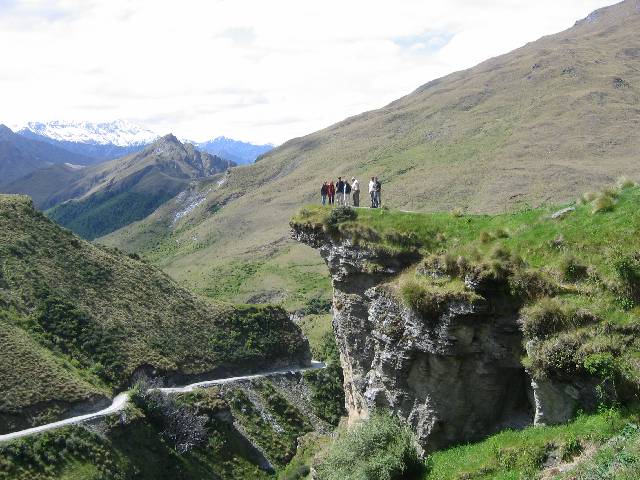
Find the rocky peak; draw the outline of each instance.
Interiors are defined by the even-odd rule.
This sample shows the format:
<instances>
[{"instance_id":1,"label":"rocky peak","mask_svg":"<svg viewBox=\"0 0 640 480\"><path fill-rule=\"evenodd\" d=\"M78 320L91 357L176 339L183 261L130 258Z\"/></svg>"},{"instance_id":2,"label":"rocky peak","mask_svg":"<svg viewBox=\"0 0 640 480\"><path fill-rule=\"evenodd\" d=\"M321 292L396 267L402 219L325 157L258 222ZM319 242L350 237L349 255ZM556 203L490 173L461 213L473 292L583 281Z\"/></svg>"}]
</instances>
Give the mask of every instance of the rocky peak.
<instances>
[{"instance_id":1,"label":"rocky peak","mask_svg":"<svg viewBox=\"0 0 640 480\"><path fill-rule=\"evenodd\" d=\"M0 139L4 140L10 138L15 135L13 131L5 125L4 124L0 124Z\"/></svg>"}]
</instances>

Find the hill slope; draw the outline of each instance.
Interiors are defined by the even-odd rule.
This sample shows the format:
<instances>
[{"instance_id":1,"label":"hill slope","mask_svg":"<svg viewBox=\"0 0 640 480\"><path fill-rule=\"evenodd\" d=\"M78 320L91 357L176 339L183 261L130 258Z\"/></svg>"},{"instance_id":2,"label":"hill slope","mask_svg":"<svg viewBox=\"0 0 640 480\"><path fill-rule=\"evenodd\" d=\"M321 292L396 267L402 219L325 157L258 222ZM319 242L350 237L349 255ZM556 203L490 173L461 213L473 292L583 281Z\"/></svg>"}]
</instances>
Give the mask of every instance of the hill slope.
<instances>
[{"instance_id":1,"label":"hill slope","mask_svg":"<svg viewBox=\"0 0 640 480\"><path fill-rule=\"evenodd\" d=\"M236 164L197 150L191 144L182 144L172 135L167 135L153 143L140 152L123 158L111 161L80 171L77 180L68 184L60 191L51 190L48 195L41 193L48 199L40 206L45 208L58 203L49 213L53 219L84 237L91 239L110 232L148 215L160 205L184 190L194 179L209 177L224 171ZM19 193L31 193L40 182L36 181ZM67 199L72 199L66 203L58 204Z\"/></svg>"},{"instance_id":2,"label":"hill slope","mask_svg":"<svg viewBox=\"0 0 640 480\"><path fill-rule=\"evenodd\" d=\"M309 351L299 329L290 322L285 312L274 307L234 307L230 305L205 303L177 285L167 276L152 266L118 252L95 246L62 229L34 209L27 197L0 196L0 339L2 343L0 369L0 431L58 416L78 406L78 402L103 399L110 390L121 388L128 383L135 372L142 371L175 379L209 373L221 374L270 367L282 363L305 363Z\"/></svg>"},{"instance_id":3,"label":"hill slope","mask_svg":"<svg viewBox=\"0 0 640 480\"><path fill-rule=\"evenodd\" d=\"M299 205L317 200L321 181L339 176L358 176L362 182L371 175L378 175L384 184L383 202L392 207L421 210L447 210L457 206L470 211L499 211L529 204L570 200L583 191L611 182L620 175L640 176L638 125L640 121L640 13L637 0L629 0L594 13L567 31L538 40L508 54L487 61L471 69L430 82L384 108L350 118L321 131L286 142L249 167L234 170L224 184L210 192L201 205L175 225L163 219L163 212L103 239L107 243L146 252L176 278L216 297L220 291L214 272L223 268L244 286L234 290L232 299L247 298L252 290L275 290L271 297L289 298L297 292L287 282L288 269L315 262L287 239L287 220ZM240 258L252 268L242 271L234 265ZM272 285L265 288L265 278L279 272Z\"/></svg>"},{"instance_id":4,"label":"hill slope","mask_svg":"<svg viewBox=\"0 0 640 480\"><path fill-rule=\"evenodd\" d=\"M86 156L71 152L44 142L25 138L13 132L6 126L0 124L0 188L4 189L7 184L38 169L55 164L62 164L66 163L84 165L91 163L92 159Z\"/></svg>"}]
</instances>

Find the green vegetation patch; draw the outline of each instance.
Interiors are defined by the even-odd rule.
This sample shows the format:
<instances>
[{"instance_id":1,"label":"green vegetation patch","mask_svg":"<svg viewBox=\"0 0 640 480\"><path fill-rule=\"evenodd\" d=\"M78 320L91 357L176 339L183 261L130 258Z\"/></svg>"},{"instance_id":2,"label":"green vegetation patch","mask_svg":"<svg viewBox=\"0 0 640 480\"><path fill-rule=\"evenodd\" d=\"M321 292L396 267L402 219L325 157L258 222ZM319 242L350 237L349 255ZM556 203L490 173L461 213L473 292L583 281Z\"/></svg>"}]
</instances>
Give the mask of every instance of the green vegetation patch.
<instances>
[{"instance_id":1,"label":"green vegetation patch","mask_svg":"<svg viewBox=\"0 0 640 480\"><path fill-rule=\"evenodd\" d=\"M413 435L409 428L401 423L400 420L387 414L375 413L371 418L341 433L322 455L317 469L317 479L322 480L356 480L365 479L396 480L414 478L423 467L417 452Z\"/></svg>"},{"instance_id":2,"label":"green vegetation patch","mask_svg":"<svg viewBox=\"0 0 640 480\"><path fill-rule=\"evenodd\" d=\"M626 426L637 421L635 417L620 411L607 409L593 416L581 415L572 422L566 425L550 427L532 427L518 431L504 431L481 442L454 447L431 454L428 458L428 471L424 480L501 479L539 478L539 473L548 467L550 472L554 464L570 462L586 448L600 446L609 439L626 430ZM619 478L617 477L575 476L571 474L566 478ZM557 478L549 474L548 478Z\"/></svg>"}]
</instances>

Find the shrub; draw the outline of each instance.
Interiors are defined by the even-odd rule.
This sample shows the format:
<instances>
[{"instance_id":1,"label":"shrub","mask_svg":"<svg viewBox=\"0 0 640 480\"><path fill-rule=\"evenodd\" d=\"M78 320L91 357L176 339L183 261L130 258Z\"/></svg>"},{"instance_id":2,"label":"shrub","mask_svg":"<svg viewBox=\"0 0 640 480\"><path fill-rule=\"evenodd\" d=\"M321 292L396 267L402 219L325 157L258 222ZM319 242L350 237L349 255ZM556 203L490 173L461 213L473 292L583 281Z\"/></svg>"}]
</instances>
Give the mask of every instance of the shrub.
<instances>
[{"instance_id":1,"label":"shrub","mask_svg":"<svg viewBox=\"0 0 640 480\"><path fill-rule=\"evenodd\" d=\"M334 227L341 223L348 221L352 221L357 218L357 214L356 210L348 206L340 206L331 210L331 211L325 223L330 227Z\"/></svg>"},{"instance_id":2,"label":"shrub","mask_svg":"<svg viewBox=\"0 0 640 480\"><path fill-rule=\"evenodd\" d=\"M542 378L552 376L559 374L564 375L574 375L582 370L582 363L578 358L578 352L585 342L587 337L583 332L566 332L531 346L528 350L529 357L527 361L529 371L534 378Z\"/></svg>"},{"instance_id":3,"label":"shrub","mask_svg":"<svg viewBox=\"0 0 640 480\"><path fill-rule=\"evenodd\" d=\"M338 437L329 447L325 457L317 467L317 479L322 480L359 480L363 479L392 480L408 478L419 473L423 468L415 444L415 440L410 429L397 418L388 414L374 413L370 419L354 427Z\"/></svg>"},{"instance_id":4,"label":"shrub","mask_svg":"<svg viewBox=\"0 0 640 480\"><path fill-rule=\"evenodd\" d=\"M521 312L521 324L523 333L526 338L545 338L565 328L568 323L567 315L561 305L557 300L549 298L545 298L529 307L524 308Z\"/></svg>"},{"instance_id":5,"label":"shrub","mask_svg":"<svg viewBox=\"0 0 640 480\"><path fill-rule=\"evenodd\" d=\"M495 238L501 239L508 238L509 238L510 234L509 233L506 229L502 228L498 228L494 233Z\"/></svg>"},{"instance_id":6,"label":"shrub","mask_svg":"<svg viewBox=\"0 0 640 480\"><path fill-rule=\"evenodd\" d=\"M570 436L565 442L561 449L561 457L563 461L567 462L571 460L578 455L583 452L583 447L579 439L574 436Z\"/></svg>"},{"instance_id":7,"label":"shrub","mask_svg":"<svg viewBox=\"0 0 640 480\"><path fill-rule=\"evenodd\" d=\"M481 233L480 231L479 239L481 243L485 244L490 242L494 240L492 234L486 231L482 231Z\"/></svg>"},{"instance_id":8,"label":"shrub","mask_svg":"<svg viewBox=\"0 0 640 480\"><path fill-rule=\"evenodd\" d=\"M559 289L551 277L544 273L537 270L525 269L518 269L509 277L508 281L511 293L515 296L524 299L535 299L557 295Z\"/></svg>"},{"instance_id":9,"label":"shrub","mask_svg":"<svg viewBox=\"0 0 640 480\"><path fill-rule=\"evenodd\" d=\"M584 193L583 193L578 202L582 204L586 204L590 203L595 200L598 196L598 194L594 192L586 192Z\"/></svg>"},{"instance_id":10,"label":"shrub","mask_svg":"<svg viewBox=\"0 0 640 480\"><path fill-rule=\"evenodd\" d=\"M592 213L596 214L597 213L602 213L614 210L615 204L615 198L611 196L604 194L600 194L593 203Z\"/></svg>"},{"instance_id":11,"label":"shrub","mask_svg":"<svg viewBox=\"0 0 640 480\"><path fill-rule=\"evenodd\" d=\"M523 334L528 338L545 338L560 331L592 324L599 322L599 318L589 311L582 309L574 309L565 307L557 300L553 298L543 298L536 303L528 307L523 308L521 312L521 318Z\"/></svg>"},{"instance_id":12,"label":"shrub","mask_svg":"<svg viewBox=\"0 0 640 480\"><path fill-rule=\"evenodd\" d=\"M605 379L612 379L617 371L616 362L611 352L604 352L602 353L595 353L586 357L583 362L584 369L590 374Z\"/></svg>"},{"instance_id":13,"label":"shrub","mask_svg":"<svg viewBox=\"0 0 640 480\"><path fill-rule=\"evenodd\" d=\"M637 183L624 175L617 180L616 186L621 190L634 187L637 186Z\"/></svg>"},{"instance_id":14,"label":"shrub","mask_svg":"<svg viewBox=\"0 0 640 480\"><path fill-rule=\"evenodd\" d=\"M400 289L401 297L404 303L415 311L427 318L437 317L443 313L450 302L460 300L469 300L468 295L463 292L458 292L449 290L415 279L409 279L402 282Z\"/></svg>"},{"instance_id":15,"label":"shrub","mask_svg":"<svg viewBox=\"0 0 640 480\"><path fill-rule=\"evenodd\" d=\"M622 293L628 296L634 302L640 302L640 255L637 254L633 255L625 254L620 252L614 252L610 259L611 266L622 285Z\"/></svg>"},{"instance_id":16,"label":"shrub","mask_svg":"<svg viewBox=\"0 0 640 480\"><path fill-rule=\"evenodd\" d=\"M561 275L563 280L571 282L576 281L582 279L586 277L588 269L586 265L582 264L574 255L567 255L562 258L559 266Z\"/></svg>"}]
</instances>

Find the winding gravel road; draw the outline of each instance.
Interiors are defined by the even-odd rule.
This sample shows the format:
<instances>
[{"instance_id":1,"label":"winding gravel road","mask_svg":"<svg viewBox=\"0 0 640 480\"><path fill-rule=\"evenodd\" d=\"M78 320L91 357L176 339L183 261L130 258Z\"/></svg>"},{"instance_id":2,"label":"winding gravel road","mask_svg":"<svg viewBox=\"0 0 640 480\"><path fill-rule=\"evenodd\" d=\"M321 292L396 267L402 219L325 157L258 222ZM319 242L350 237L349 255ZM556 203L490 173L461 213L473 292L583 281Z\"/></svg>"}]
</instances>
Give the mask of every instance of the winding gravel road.
<instances>
[{"instance_id":1,"label":"winding gravel road","mask_svg":"<svg viewBox=\"0 0 640 480\"><path fill-rule=\"evenodd\" d=\"M123 409L129 401L129 392L122 392L116 396L110 406L102 410L92 413L65 419L55 422L31 428L2 435L0 435L0 442L9 441L69 425L76 424L89 420L94 419L116 413ZM205 388L216 385L230 383L237 381L250 380L277 375L302 372L309 370L325 368L324 362L312 361L310 366L303 368L273 370L251 375L225 378L199 382L180 387L159 388L158 390L164 393L181 393L190 392L198 388Z\"/></svg>"}]
</instances>

